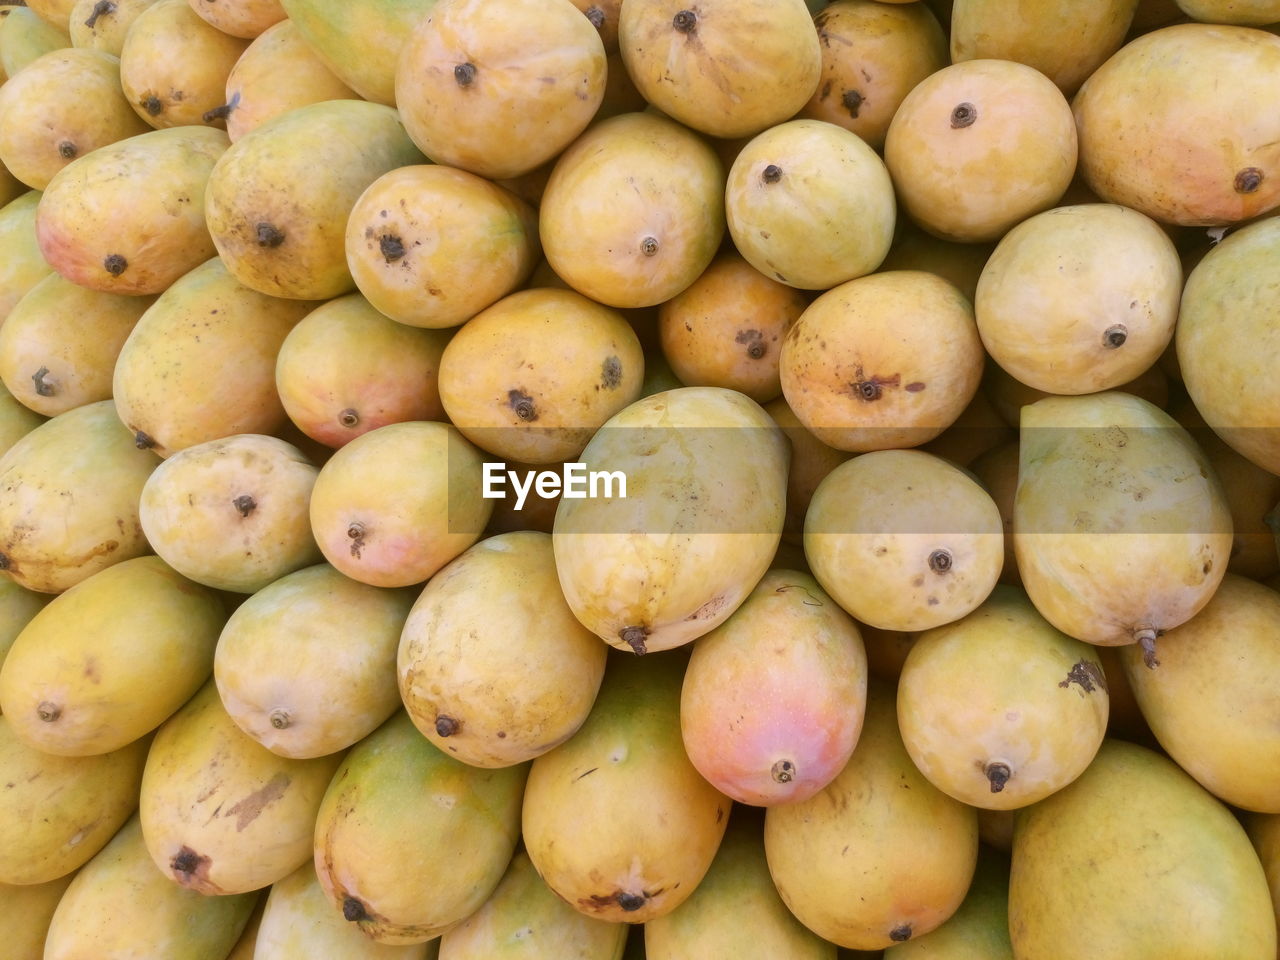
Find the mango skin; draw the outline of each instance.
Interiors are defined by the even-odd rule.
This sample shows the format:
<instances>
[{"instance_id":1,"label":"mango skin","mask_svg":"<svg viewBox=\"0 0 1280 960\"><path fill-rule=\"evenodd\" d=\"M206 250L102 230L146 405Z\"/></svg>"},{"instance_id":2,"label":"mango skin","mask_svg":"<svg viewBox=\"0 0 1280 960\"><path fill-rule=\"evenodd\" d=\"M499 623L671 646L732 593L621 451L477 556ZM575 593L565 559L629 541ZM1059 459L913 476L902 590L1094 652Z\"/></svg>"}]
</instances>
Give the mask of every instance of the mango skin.
<instances>
[{"instance_id":1,"label":"mango skin","mask_svg":"<svg viewBox=\"0 0 1280 960\"><path fill-rule=\"evenodd\" d=\"M327 899L315 873L314 864L309 861L293 872L271 885L251 960L292 960L303 957L322 956L328 960L435 960L438 941L414 945L392 946L371 940L345 920Z\"/></svg>"},{"instance_id":2,"label":"mango skin","mask_svg":"<svg viewBox=\"0 0 1280 960\"><path fill-rule=\"evenodd\" d=\"M516 853L494 893L478 911L445 932L439 941L439 960L621 960L629 928L625 924L602 921L583 915L555 896L538 875L527 853L522 850Z\"/></svg>"},{"instance_id":3,"label":"mango skin","mask_svg":"<svg viewBox=\"0 0 1280 960\"><path fill-rule=\"evenodd\" d=\"M414 598L412 591L376 588L345 577L328 564L319 564L285 575L247 598L231 615L220 636L214 662L214 674L223 703L238 726L272 752L284 757L319 757L342 751L372 733L400 707L395 673L396 649Z\"/></svg>"},{"instance_id":4,"label":"mango skin","mask_svg":"<svg viewBox=\"0 0 1280 960\"><path fill-rule=\"evenodd\" d=\"M373 940L388 944L412 944L431 940L481 907L497 886L513 854L520 832L520 808L529 766L523 765L488 771L459 762L424 739L402 711L354 748L336 773L323 800L315 823L314 852L316 871L329 902ZM405 884L403 863L414 863L415 883Z\"/></svg>"},{"instance_id":5,"label":"mango skin","mask_svg":"<svg viewBox=\"0 0 1280 960\"><path fill-rule=\"evenodd\" d=\"M1009 878L1009 865L1007 856L983 845L979 851L974 877L965 899L955 913L943 924L930 933L902 944L895 944L885 951L883 960L1015 960L1009 935L1007 913Z\"/></svg>"},{"instance_id":6,"label":"mango skin","mask_svg":"<svg viewBox=\"0 0 1280 960\"><path fill-rule=\"evenodd\" d=\"M1274 641L1280 629L1280 594L1249 579L1228 572L1210 600L1193 618L1166 633L1158 645L1159 664L1152 669L1144 665L1140 650L1130 646L1117 651L1141 711L1164 750L1206 789L1232 806L1261 813L1280 814L1280 736L1269 721L1276 681L1280 674L1280 653Z\"/></svg>"},{"instance_id":7,"label":"mango skin","mask_svg":"<svg viewBox=\"0 0 1280 960\"><path fill-rule=\"evenodd\" d=\"M22 886L0 884L0 942L5 943L8 957L12 960L43 960L46 935L56 906L75 875L71 873L63 877L42 884Z\"/></svg>"},{"instance_id":8,"label":"mango skin","mask_svg":"<svg viewBox=\"0 0 1280 960\"><path fill-rule=\"evenodd\" d=\"M8 786L0 795L0 884L30 885L45 884L69 875L91 859L134 812L149 741L143 739L97 757L58 757L39 752L18 739L6 718L0 718L0 779Z\"/></svg>"},{"instance_id":9,"label":"mango skin","mask_svg":"<svg viewBox=\"0 0 1280 960\"><path fill-rule=\"evenodd\" d=\"M10 580L0 578L0 667L17 636L26 625L53 597L31 591Z\"/></svg>"},{"instance_id":10,"label":"mango skin","mask_svg":"<svg viewBox=\"0 0 1280 960\"><path fill-rule=\"evenodd\" d=\"M731 801L703 779L689 761L679 733L679 688L688 656L682 651L639 658L611 651L602 687L589 717L572 739L532 762L521 819L525 846L540 876L557 895L585 915L612 922L643 923L671 912L688 898L709 869L726 827Z\"/></svg>"},{"instance_id":11,"label":"mango skin","mask_svg":"<svg viewBox=\"0 0 1280 960\"><path fill-rule=\"evenodd\" d=\"M4 320L19 300L42 279L53 272L53 267L44 259L35 230L37 208L42 196L39 191L26 191L0 208L0 260L0 323Z\"/></svg>"},{"instance_id":12,"label":"mango skin","mask_svg":"<svg viewBox=\"0 0 1280 960\"><path fill-rule=\"evenodd\" d=\"M710 869L689 898L674 911L644 924L645 953L648 960L684 960L688 958L732 957L741 960L765 960L785 957L789 960L836 960L838 949L803 926L786 908L771 878L763 844L762 817L756 812L736 807Z\"/></svg>"},{"instance_id":13,"label":"mango skin","mask_svg":"<svg viewBox=\"0 0 1280 960\"><path fill-rule=\"evenodd\" d=\"M150 552L137 516L138 497L157 462L153 455L137 448L130 433L120 422L114 402L105 400L72 409L43 423L13 444L0 460L0 549L5 559L5 575L26 588L45 593L58 593L115 564Z\"/></svg>"},{"instance_id":14,"label":"mango skin","mask_svg":"<svg viewBox=\"0 0 1280 960\"><path fill-rule=\"evenodd\" d=\"M71 10L69 29L71 45L78 48L99 50L119 58L129 28L138 15L159 0L112 0L113 9L100 11L94 16L98 0L77 0Z\"/></svg>"},{"instance_id":15,"label":"mango skin","mask_svg":"<svg viewBox=\"0 0 1280 960\"><path fill-rule=\"evenodd\" d=\"M159 956L171 960L219 960L231 951L249 919L258 898L253 894L209 898L175 885L158 872L147 854L138 817L134 817L114 836L109 844L76 875L53 914L43 960L140 960Z\"/></svg>"},{"instance_id":16,"label":"mango skin","mask_svg":"<svg viewBox=\"0 0 1280 960\"><path fill-rule=\"evenodd\" d=\"M252 40L287 16L279 0L234 0L230 3L219 3L214 0L189 0L190 8L211 25L230 36Z\"/></svg>"},{"instance_id":17,"label":"mango skin","mask_svg":"<svg viewBox=\"0 0 1280 960\"><path fill-rule=\"evenodd\" d=\"M973 876L978 848L977 812L936 789L915 768L898 734L892 689L870 687L863 732L848 765L822 792L803 802L769 807L765 815L765 849L771 874L785 904L807 928L838 945L858 950L879 950L927 933L941 925L961 905Z\"/></svg>"},{"instance_id":18,"label":"mango skin","mask_svg":"<svg viewBox=\"0 0 1280 960\"><path fill-rule=\"evenodd\" d=\"M225 619L223 605L213 592L180 576L155 556L144 556L118 563L60 595L34 617L16 640L0 671L0 704L18 736L41 751L66 756L90 756L117 750L156 728L198 690L211 673L215 643Z\"/></svg>"},{"instance_id":19,"label":"mango skin","mask_svg":"<svg viewBox=\"0 0 1280 960\"><path fill-rule=\"evenodd\" d=\"M66 30L50 23L25 6L12 6L0 20L0 76L13 77L31 63L46 53L70 46L70 40Z\"/></svg>"},{"instance_id":20,"label":"mango skin","mask_svg":"<svg viewBox=\"0 0 1280 960\"><path fill-rule=\"evenodd\" d=\"M1280 815L1247 814L1243 821L1247 832L1263 866L1270 889L1275 913L1280 922Z\"/></svg>"},{"instance_id":21,"label":"mango skin","mask_svg":"<svg viewBox=\"0 0 1280 960\"><path fill-rule=\"evenodd\" d=\"M206 224L204 200L210 173L230 143L224 131L202 126L183 126L145 133L110 144L77 158L53 176L41 197L36 219L37 238L44 259L65 278L90 289L133 295L158 294L216 252Z\"/></svg>"},{"instance_id":22,"label":"mango skin","mask_svg":"<svg viewBox=\"0 0 1280 960\"><path fill-rule=\"evenodd\" d=\"M1013 954L1021 960L1066 960L1078 957L1081 944L1088 944L1089 956L1101 960L1195 960L1208 956L1228 956L1236 960L1274 960L1276 953L1275 918L1263 868L1243 828L1230 812L1176 765L1151 749L1109 739L1085 773L1068 787L1020 813L1015 826L1008 912Z\"/></svg>"},{"instance_id":23,"label":"mango skin","mask_svg":"<svg viewBox=\"0 0 1280 960\"><path fill-rule=\"evenodd\" d=\"M561 593L555 570L551 535L528 530L482 539L431 578L410 610L401 633L397 661L400 696L414 724L433 744L468 764L483 767L503 767L533 759L569 739L588 716L602 680L608 647L574 618Z\"/></svg>"},{"instance_id":24,"label":"mango skin","mask_svg":"<svg viewBox=\"0 0 1280 960\"><path fill-rule=\"evenodd\" d=\"M292 760L273 754L241 731L223 707L212 679L157 731L147 758L140 791L139 813L147 849L158 871L177 884L205 895L227 896L258 890L284 877L309 860L315 814L342 753L309 760Z\"/></svg>"},{"instance_id":25,"label":"mango skin","mask_svg":"<svg viewBox=\"0 0 1280 960\"><path fill-rule=\"evenodd\" d=\"M381 175L401 166L423 163L424 158L409 138L394 108L356 100L329 100L298 107L240 137L212 169L204 199L208 227L217 251L229 270L243 285L267 295L302 300L324 300L352 291L356 286L347 264L344 237L345 221L361 193Z\"/></svg>"},{"instance_id":26,"label":"mango skin","mask_svg":"<svg viewBox=\"0 0 1280 960\"><path fill-rule=\"evenodd\" d=\"M866 656L858 626L805 572L775 568L766 573L741 606L725 622L695 642L682 687L680 718L683 741L691 761L707 780L736 802L763 806L806 799L819 791L845 767L861 733L867 682Z\"/></svg>"},{"instance_id":27,"label":"mango skin","mask_svg":"<svg viewBox=\"0 0 1280 960\"><path fill-rule=\"evenodd\" d=\"M627 498L561 499L552 534L557 571L566 600L580 621L612 646L638 653L671 649L708 632L732 613L765 572L780 540L785 517L788 450L782 432L763 409L741 393L713 387L685 387L642 398L609 418L580 455L587 471L623 471Z\"/></svg>"},{"instance_id":28,"label":"mango skin","mask_svg":"<svg viewBox=\"0 0 1280 960\"><path fill-rule=\"evenodd\" d=\"M1207 603L1225 574L1232 543L1232 519L1219 483L1206 458L1179 424L1154 405L1128 394L1113 391L1075 397L1049 397L1022 408L1019 477L1014 506L1014 549L1024 588L1042 615L1063 633L1091 643L1117 646L1138 641L1152 648L1159 633L1185 622Z\"/></svg>"}]
</instances>

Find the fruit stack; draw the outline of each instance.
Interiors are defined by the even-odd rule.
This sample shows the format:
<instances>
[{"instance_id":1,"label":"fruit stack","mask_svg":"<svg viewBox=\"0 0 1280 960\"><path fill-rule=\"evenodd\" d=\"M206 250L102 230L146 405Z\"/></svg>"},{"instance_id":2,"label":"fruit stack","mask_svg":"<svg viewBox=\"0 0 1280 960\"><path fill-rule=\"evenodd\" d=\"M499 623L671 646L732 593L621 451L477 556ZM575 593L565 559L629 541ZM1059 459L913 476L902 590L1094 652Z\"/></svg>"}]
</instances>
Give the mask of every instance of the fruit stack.
<instances>
[{"instance_id":1,"label":"fruit stack","mask_svg":"<svg viewBox=\"0 0 1280 960\"><path fill-rule=\"evenodd\" d=\"M1276 0L918 0L33 0L0 7L0 947L4 960L620 960L866 960L1276 960L1280 871L1280 555L1280 239L1280 2Z\"/></svg>"}]
</instances>

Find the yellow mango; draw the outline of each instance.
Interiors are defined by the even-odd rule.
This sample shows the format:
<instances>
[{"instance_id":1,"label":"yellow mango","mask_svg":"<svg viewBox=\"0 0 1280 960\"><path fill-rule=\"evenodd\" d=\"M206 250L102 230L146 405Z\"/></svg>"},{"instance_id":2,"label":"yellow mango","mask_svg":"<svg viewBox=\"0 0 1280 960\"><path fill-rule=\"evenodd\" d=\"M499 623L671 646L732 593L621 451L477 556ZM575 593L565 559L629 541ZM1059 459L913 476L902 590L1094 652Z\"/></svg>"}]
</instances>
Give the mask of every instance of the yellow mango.
<instances>
[{"instance_id":1,"label":"yellow mango","mask_svg":"<svg viewBox=\"0 0 1280 960\"><path fill-rule=\"evenodd\" d=\"M10 579L0 579L0 665L2 665L6 655L18 635L26 625L53 597L28 590Z\"/></svg>"},{"instance_id":2,"label":"yellow mango","mask_svg":"<svg viewBox=\"0 0 1280 960\"><path fill-rule=\"evenodd\" d=\"M1077 960L1082 943L1095 960L1200 960L1213 955L1237 960L1275 960L1277 945L1275 918L1263 868L1242 826L1229 811L1168 758L1146 748L1117 740L1107 740L1088 769L1070 786L1019 813L1014 833L1008 914L1014 957L1041 960Z\"/></svg>"},{"instance_id":3,"label":"yellow mango","mask_svg":"<svg viewBox=\"0 0 1280 960\"><path fill-rule=\"evenodd\" d=\"M1232 541L1231 516L1217 478L1187 432L1158 407L1128 394L1113 391L1077 397L1049 397L1023 408L1020 438L1020 468L1014 508L1014 547L1021 580L1036 608L1053 626L1072 637L1100 645L1141 644L1146 661L1154 665L1156 637L1188 620L1209 601L1226 571Z\"/></svg>"},{"instance_id":4,"label":"yellow mango","mask_svg":"<svg viewBox=\"0 0 1280 960\"><path fill-rule=\"evenodd\" d=\"M1104 670L1091 646L1060 633L1044 620L1020 589L1001 584L979 608L957 622L926 631L917 638L902 668L897 695L897 714L902 737L915 765L935 786L962 802L981 808L1012 809L1029 805L1064 787L1082 773L1099 749L1107 729L1109 698ZM980 684L957 683L957 679L981 674Z\"/></svg>"},{"instance_id":5,"label":"yellow mango","mask_svg":"<svg viewBox=\"0 0 1280 960\"><path fill-rule=\"evenodd\" d=\"M400 637L397 666L401 698L417 729L440 749L475 767L502 767L530 760L565 742L582 725L593 705L604 673L608 647L576 619L563 598L556 575L551 535L527 531L502 534L479 541L432 577L411 608Z\"/></svg>"},{"instance_id":6,"label":"yellow mango","mask_svg":"<svg viewBox=\"0 0 1280 960\"><path fill-rule=\"evenodd\" d=\"M45 259L40 247L36 231L36 214L42 195L39 191L27 191L0 208L0 322L1 324L19 300L42 279L54 270Z\"/></svg>"},{"instance_id":7,"label":"yellow mango","mask_svg":"<svg viewBox=\"0 0 1280 960\"><path fill-rule=\"evenodd\" d=\"M1265 813L1280 813L1280 734L1268 720L1280 671L1280 652L1274 640L1280 630L1280 594L1248 579L1228 572L1210 601L1192 618L1165 633L1159 644L1157 667L1145 666L1140 649L1131 646L1119 650L1121 661L1141 711L1164 750L1205 788L1234 807Z\"/></svg>"},{"instance_id":8,"label":"yellow mango","mask_svg":"<svg viewBox=\"0 0 1280 960\"><path fill-rule=\"evenodd\" d=\"M1008 857L980 847L974 877L966 897L952 917L930 933L905 943L892 945L884 952L884 960L1015 960L1010 941L1007 914L1009 879Z\"/></svg>"},{"instance_id":9,"label":"yellow mango","mask_svg":"<svg viewBox=\"0 0 1280 960\"><path fill-rule=\"evenodd\" d=\"M210 898L175 885L156 869L146 850L138 817L134 817L114 836L109 844L75 876L55 911L48 933L43 960L138 960L142 957L170 960L221 960L233 949L253 910L257 897L251 894Z\"/></svg>"},{"instance_id":10,"label":"yellow mango","mask_svg":"<svg viewBox=\"0 0 1280 960\"><path fill-rule=\"evenodd\" d=\"M221 259L214 256L171 284L140 319L120 350L113 372L113 395L119 415L139 445L163 457L196 445L240 434L271 434L284 425L287 419L275 387L275 368L280 347L289 332L316 304L262 294L236 280Z\"/></svg>"},{"instance_id":11,"label":"yellow mango","mask_svg":"<svg viewBox=\"0 0 1280 960\"><path fill-rule=\"evenodd\" d=\"M540 876L561 899L588 916L614 922L643 923L671 912L689 897L709 869L724 833L731 801L703 779L689 760L680 735L680 685L688 657L682 651L639 658L611 651L600 693L586 722L570 740L533 761L524 800L522 823L525 847Z\"/></svg>"},{"instance_id":12,"label":"yellow mango","mask_svg":"<svg viewBox=\"0 0 1280 960\"><path fill-rule=\"evenodd\" d=\"M158 462L153 455L137 448L129 431L121 423L112 400L104 400L74 408L39 425L13 444L0 459L0 567L8 577L26 588L46 593L59 593L114 564L148 553L149 549L138 520L138 501L143 485Z\"/></svg>"},{"instance_id":13,"label":"yellow mango","mask_svg":"<svg viewBox=\"0 0 1280 960\"><path fill-rule=\"evenodd\" d=\"M204 20L222 32L231 36L252 40L272 26L284 20L287 16L279 0L189 0L189 6Z\"/></svg>"},{"instance_id":14,"label":"yellow mango","mask_svg":"<svg viewBox=\"0 0 1280 960\"><path fill-rule=\"evenodd\" d=\"M764 842L770 871L785 905L812 931L842 947L876 951L924 935L942 925L961 905L974 872L978 847L977 812L937 789L915 768L898 732L892 689L873 685L868 692L866 719L857 747L843 771L822 791L806 801L769 807L766 812Z\"/></svg>"},{"instance_id":15,"label":"yellow mango","mask_svg":"<svg viewBox=\"0 0 1280 960\"><path fill-rule=\"evenodd\" d=\"M576 618L612 646L637 653L665 650L691 641L713 629L736 609L765 572L780 540L785 514L788 452L782 431L755 402L736 392L714 387L686 387L648 396L623 409L600 428L581 455L587 473L622 473L626 495L561 499L552 536L561 588Z\"/></svg>"},{"instance_id":16,"label":"yellow mango","mask_svg":"<svg viewBox=\"0 0 1280 960\"><path fill-rule=\"evenodd\" d=\"M122 50L125 37L134 20L158 0L76 0L71 9L69 28L71 45L78 48L99 50L118 58Z\"/></svg>"},{"instance_id":17,"label":"yellow mango","mask_svg":"<svg viewBox=\"0 0 1280 960\"><path fill-rule=\"evenodd\" d=\"M346 577L325 563L289 573L262 589L235 608L221 634L214 660L214 676L224 705L237 726L268 749L284 757L319 757L342 751L371 733L400 707L395 670L397 646L414 597L410 591L377 588Z\"/></svg>"},{"instance_id":18,"label":"yellow mango","mask_svg":"<svg viewBox=\"0 0 1280 960\"><path fill-rule=\"evenodd\" d=\"M344 240L345 223L360 194L381 175L396 168L424 162L393 108L356 100L329 100L298 107L240 137L215 166L209 179L206 203L208 226L217 250L232 275L249 288L271 296L320 301L352 291L355 286L347 261Z\"/></svg>"},{"instance_id":19,"label":"yellow mango","mask_svg":"<svg viewBox=\"0 0 1280 960\"><path fill-rule=\"evenodd\" d=\"M860 621L885 630L917 631L953 622L974 610L987 598L999 577L1003 560L1003 532L998 506L970 474L933 455L914 450L880 450L850 459L828 474L816 490L805 518L804 550L818 583L847 611Z\"/></svg>"},{"instance_id":20,"label":"yellow mango","mask_svg":"<svg viewBox=\"0 0 1280 960\"><path fill-rule=\"evenodd\" d=\"M29 0L26 5L44 20L61 30L65 31L67 27L70 13L74 0Z\"/></svg>"},{"instance_id":21,"label":"yellow mango","mask_svg":"<svg viewBox=\"0 0 1280 960\"><path fill-rule=\"evenodd\" d=\"M19 740L7 718L0 717L0 782L6 786L0 793L0 884L27 885L46 884L73 873L96 854L137 808L137 797L148 746L146 738L96 757L63 757L42 753Z\"/></svg>"},{"instance_id":22,"label":"yellow mango","mask_svg":"<svg viewBox=\"0 0 1280 960\"><path fill-rule=\"evenodd\" d=\"M0 76L13 77L31 63L44 54L70 46L70 40L66 28L53 25L24 4L7 7L6 15L0 18Z\"/></svg>"},{"instance_id":23,"label":"yellow mango","mask_svg":"<svg viewBox=\"0 0 1280 960\"><path fill-rule=\"evenodd\" d=\"M497 886L513 854L520 832L520 805L528 770L527 764L489 771L458 762L422 737L405 713L398 713L351 750L326 792L315 826L315 868L329 903L369 938L388 945L428 942L481 907Z\"/></svg>"},{"instance_id":24,"label":"yellow mango","mask_svg":"<svg viewBox=\"0 0 1280 960\"><path fill-rule=\"evenodd\" d=\"M207 127L185 126L156 130L101 147L69 163L51 179L40 200L35 224L41 253L57 272L74 283L105 292L134 295L159 294L190 270L209 259L215 252L206 224L205 197L210 171L230 143L224 131Z\"/></svg>"},{"instance_id":25,"label":"yellow mango","mask_svg":"<svg viewBox=\"0 0 1280 960\"><path fill-rule=\"evenodd\" d=\"M6 945L6 955L12 960L43 960L46 936L53 914L60 899L74 877L74 873L43 884L20 886L0 884L0 941Z\"/></svg>"},{"instance_id":26,"label":"yellow mango","mask_svg":"<svg viewBox=\"0 0 1280 960\"><path fill-rule=\"evenodd\" d=\"M225 618L222 602L209 590L181 577L155 556L144 556L113 565L61 594L39 612L21 632L0 669L0 703L17 736L41 751L68 756L89 756L117 750L156 728L191 696L211 674L214 647Z\"/></svg>"},{"instance_id":27,"label":"yellow mango","mask_svg":"<svg viewBox=\"0 0 1280 960\"><path fill-rule=\"evenodd\" d=\"M30 409L50 417L85 404L111 399L114 366L122 346L143 313L155 301L153 296L127 296L97 291L75 284L57 274L50 274L34 286L14 307L0 328L0 379L12 395ZM91 330L86 328L85 317L93 317Z\"/></svg>"},{"instance_id":28,"label":"yellow mango","mask_svg":"<svg viewBox=\"0 0 1280 960\"><path fill-rule=\"evenodd\" d=\"M287 759L269 751L239 729L222 705L212 679L157 731L147 758L140 791L139 814L147 849L159 872L181 886L206 895L240 894L260 889L291 873L308 860L316 814L327 786L342 757L340 753L313 759Z\"/></svg>"},{"instance_id":29,"label":"yellow mango","mask_svg":"<svg viewBox=\"0 0 1280 960\"><path fill-rule=\"evenodd\" d=\"M494 892L480 909L445 932L438 942L440 960L603 960L621 960L629 928L624 924L607 922L584 915L554 895L538 875L527 853L522 850L516 853Z\"/></svg>"}]
</instances>

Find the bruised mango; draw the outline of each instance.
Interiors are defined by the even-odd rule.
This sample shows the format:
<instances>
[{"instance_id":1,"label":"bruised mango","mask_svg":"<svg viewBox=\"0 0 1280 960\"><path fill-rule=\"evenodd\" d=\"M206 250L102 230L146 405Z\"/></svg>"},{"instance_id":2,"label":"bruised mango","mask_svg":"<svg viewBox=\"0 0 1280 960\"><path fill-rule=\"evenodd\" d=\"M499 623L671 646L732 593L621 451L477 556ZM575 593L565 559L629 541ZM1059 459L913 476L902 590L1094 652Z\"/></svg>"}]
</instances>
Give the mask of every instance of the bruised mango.
<instances>
[{"instance_id":1,"label":"bruised mango","mask_svg":"<svg viewBox=\"0 0 1280 960\"><path fill-rule=\"evenodd\" d=\"M377 588L345 577L328 564L319 564L286 575L259 590L233 611L221 634L214 660L214 674L222 701L236 725L271 751L285 757L308 758L337 753L362 739L384 722L400 705L395 676L396 648L413 600L411 591Z\"/></svg>"},{"instance_id":2,"label":"bruised mango","mask_svg":"<svg viewBox=\"0 0 1280 960\"><path fill-rule=\"evenodd\" d=\"M386 945L428 942L481 907L497 886L513 854L520 831L520 804L529 767L522 765L490 771L460 763L422 737L405 713L398 713L351 750L328 787L315 824L314 852L317 874L329 903L367 936ZM405 883L404 863L414 863L413 882Z\"/></svg>"},{"instance_id":3,"label":"bruised mango","mask_svg":"<svg viewBox=\"0 0 1280 960\"><path fill-rule=\"evenodd\" d=\"M713 387L684 387L645 397L612 416L591 439L581 456L587 474L622 474L626 498L610 495L560 500L552 537L561 589L576 617L612 646L637 653L665 650L686 643L710 631L738 607L765 572L780 540L785 515L788 451L780 429L757 404L737 392Z\"/></svg>"},{"instance_id":4,"label":"bruised mango","mask_svg":"<svg viewBox=\"0 0 1280 960\"><path fill-rule=\"evenodd\" d=\"M241 731L224 709L212 679L156 732L141 783L139 812L146 846L158 871L181 886L208 895L240 894L260 889L292 873L309 859L315 816L328 783L343 756L339 753L307 760L285 758L271 752Z\"/></svg>"},{"instance_id":5,"label":"bruised mango","mask_svg":"<svg viewBox=\"0 0 1280 960\"><path fill-rule=\"evenodd\" d=\"M680 736L680 687L687 657L682 651L641 658L611 651L600 693L586 722L570 740L533 761L525 796L522 822L525 846L539 874L559 897L589 916L614 922L643 923L671 912L689 897L708 870L724 834L731 801L703 779L689 760Z\"/></svg>"},{"instance_id":6,"label":"bruised mango","mask_svg":"<svg viewBox=\"0 0 1280 960\"><path fill-rule=\"evenodd\" d=\"M607 646L574 618L562 595L555 571L551 535L527 530L481 540L432 577L412 607L401 633L397 663L401 697L415 726L438 747L466 763L483 767L507 766L535 758L568 739L584 722L595 700L605 668Z\"/></svg>"},{"instance_id":7,"label":"bruised mango","mask_svg":"<svg viewBox=\"0 0 1280 960\"><path fill-rule=\"evenodd\" d=\"M777 567L767 572L746 600L724 623L696 641L683 682L680 715L683 740L691 762L708 781L737 802L759 805L800 801L818 792L845 767L861 732L867 681L866 657L857 624L822 590L810 575Z\"/></svg>"}]
</instances>

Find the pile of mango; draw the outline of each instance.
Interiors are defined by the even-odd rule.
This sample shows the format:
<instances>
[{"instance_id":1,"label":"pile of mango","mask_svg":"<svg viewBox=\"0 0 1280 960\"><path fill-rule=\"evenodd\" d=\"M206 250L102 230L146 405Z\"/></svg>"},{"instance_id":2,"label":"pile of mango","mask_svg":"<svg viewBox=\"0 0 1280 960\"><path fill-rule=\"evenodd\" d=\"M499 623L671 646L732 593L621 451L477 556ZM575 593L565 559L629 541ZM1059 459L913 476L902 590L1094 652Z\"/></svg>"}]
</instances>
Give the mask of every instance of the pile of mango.
<instances>
[{"instance_id":1,"label":"pile of mango","mask_svg":"<svg viewBox=\"0 0 1280 960\"><path fill-rule=\"evenodd\" d=\"M4 960L621 960L866 960L1276 960L1280 876L1280 0L33 0L0 7L0 948Z\"/></svg>"}]
</instances>

